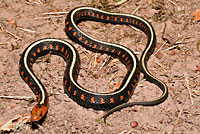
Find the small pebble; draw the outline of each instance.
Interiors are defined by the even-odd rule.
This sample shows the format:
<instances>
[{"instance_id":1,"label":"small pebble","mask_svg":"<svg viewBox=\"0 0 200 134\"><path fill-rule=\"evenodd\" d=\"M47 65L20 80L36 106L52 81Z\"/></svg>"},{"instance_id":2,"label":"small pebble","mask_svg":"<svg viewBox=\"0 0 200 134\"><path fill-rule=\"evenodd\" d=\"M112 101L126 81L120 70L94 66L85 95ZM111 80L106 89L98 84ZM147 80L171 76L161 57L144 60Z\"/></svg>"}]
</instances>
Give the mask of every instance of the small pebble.
<instances>
[{"instance_id":1,"label":"small pebble","mask_svg":"<svg viewBox=\"0 0 200 134\"><path fill-rule=\"evenodd\" d=\"M136 128L138 126L138 122L137 121L133 121L131 126L133 127L131 128Z\"/></svg>"},{"instance_id":2,"label":"small pebble","mask_svg":"<svg viewBox=\"0 0 200 134\"><path fill-rule=\"evenodd\" d=\"M171 55L175 55L175 51L173 51L175 50L171 51Z\"/></svg>"}]
</instances>

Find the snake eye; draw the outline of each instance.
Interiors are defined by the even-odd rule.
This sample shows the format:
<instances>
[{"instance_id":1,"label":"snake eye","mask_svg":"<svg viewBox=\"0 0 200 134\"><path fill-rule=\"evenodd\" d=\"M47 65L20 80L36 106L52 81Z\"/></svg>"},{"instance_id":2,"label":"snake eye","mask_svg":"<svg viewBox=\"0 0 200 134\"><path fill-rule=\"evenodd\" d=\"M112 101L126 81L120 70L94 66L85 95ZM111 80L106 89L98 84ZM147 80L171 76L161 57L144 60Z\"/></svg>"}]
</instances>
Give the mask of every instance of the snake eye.
<instances>
[{"instance_id":1,"label":"snake eye","mask_svg":"<svg viewBox=\"0 0 200 134\"><path fill-rule=\"evenodd\" d=\"M40 113L40 116L42 116L42 113Z\"/></svg>"}]
</instances>

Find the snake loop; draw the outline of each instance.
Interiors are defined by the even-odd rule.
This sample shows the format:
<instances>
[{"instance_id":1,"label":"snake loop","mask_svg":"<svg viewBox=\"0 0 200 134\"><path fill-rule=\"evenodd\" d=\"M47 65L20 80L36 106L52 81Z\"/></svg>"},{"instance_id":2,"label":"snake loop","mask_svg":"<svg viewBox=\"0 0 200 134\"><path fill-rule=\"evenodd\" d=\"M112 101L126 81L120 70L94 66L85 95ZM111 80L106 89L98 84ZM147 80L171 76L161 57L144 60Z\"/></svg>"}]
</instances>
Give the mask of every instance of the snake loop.
<instances>
[{"instance_id":1,"label":"snake loop","mask_svg":"<svg viewBox=\"0 0 200 134\"><path fill-rule=\"evenodd\" d=\"M116 91L109 93L96 93L83 88L82 86L77 83L77 78L79 73L80 65L80 61L79 56L76 49L69 43L65 41L58 39L42 39L35 42L29 45L24 51L20 60L19 70L20 74L23 79L29 86L37 97L37 103L32 110L32 114L31 121L39 121L47 113L49 102L47 92L43 85L40 81L35 75L32 69L34 63L38 57L45 55L49 53L55 54L60 56L68 63L65 70L63 84L64 82L64 89L65 93L67 93L69 97L80 105L87 108L92 108L98 110L110 110L103 116L104 120L112 113L123 108L136 105L151 106L159 104L166 100L168 94L168 90L166 85L160 80L155 77L148 71L147 66L147 62L149 58L153 52L156 46L156 36L153 27L147 21L140 17L133 15L116 13L112 13L100 10L95 8L89 7L79 7L70 11L66 18L65 23L65 32L73 41L94 52L104 53L110 55L119 59L125 65L127 69L127 73L124 78L120 87ZM87 20L97 21L99 22L115 24L131 25L139 29L145 33L148 39L147 45L139 61L136 55L128 48L117 44L111 43L106 42L98 40L88 35L81 30L77 25L79 22ZM152 83L156 84L163 92L161 96L152 101L146 102L137 102L127 103L133 93L137 83L139 79L140 72L142 72L147 80Z\"/></svg>"}]
</instances>

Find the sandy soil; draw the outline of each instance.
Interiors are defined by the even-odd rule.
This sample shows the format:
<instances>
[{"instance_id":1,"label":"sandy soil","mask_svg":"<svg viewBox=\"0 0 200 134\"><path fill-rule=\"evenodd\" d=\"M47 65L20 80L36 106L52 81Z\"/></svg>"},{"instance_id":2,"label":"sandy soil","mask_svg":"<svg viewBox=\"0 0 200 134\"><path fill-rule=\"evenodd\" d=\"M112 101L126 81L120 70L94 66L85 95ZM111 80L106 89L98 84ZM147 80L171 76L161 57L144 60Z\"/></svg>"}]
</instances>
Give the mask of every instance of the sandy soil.
<instances>
[{"instance_id":1,"label":"sandy soil","mask_svg":"<svg viewBox=\"0 0 200 134\"><path fill-rule=\"evenodd\" d=\"M34 66L34 71L44 84L49 93L53 94L50 98L50 105L47 117L39 129L32 129L30 124L25 125L18 133L23 134L31 133L46 134L64 133L69 134L93 133L94 134L116 134L121 132L125 133L142 134L198 134L200 131L200 62L200 22L195 22L192 16L193 12L200 7L200 0L154 0L154 3L150 4L145 0L130 0L123 4L117 7L109 8L107 4L114 3L112 0L105 2L105 0L101 3L89 0L2 0L0 2L0 96L35 96L29 88L20 77L18 70L18 64L20 55L27 46L32 42L42 38L61 38L74 44L81 56L81 71L78 80L81 85L90 90L98 92L109 92L115 89L117 84L122 80L126 71L125 66L117 60L105 55L96 54L88 51L73 42L65 35L64 28L64 24L65 14L53 15L45 15L44 13L59 11L62 12L68 11L78 6L93 6L114 12L131 13L138 7L140 7L135 14L147 19L154 26L157 36L157 50L161 48L159 52L151 57L148 63L149 69L155 76L166 82L169 89L169 97L165 102L157 106L151 107L136 106L132 108L127 108L113 114L108 118L109 126L95 120L105 112L86 109L78 105L63 93L63 75L65 64L63 60L57 56L48 55L39 59ZM92 22L84 22L79 25L84 31L98 39L110 42L119 43L128 47L132 50L141 54L146 44L146 37L142 32L134 30L127 26L115 25ZM19 114L29 113L36 102L30 103L29 101L21 100L1 98L0 109L0 124L5 122ZM141 75L140 80L134 94L129 102L141 100L151 100L159 96L161 92L156 86L145 81ZM133 129L132 125L134 121L138 122L138 126ZM108 65L101 69L102 64L108 61ZM94 65L96 57L99 61Z\"/></svg>"}]
</instances>

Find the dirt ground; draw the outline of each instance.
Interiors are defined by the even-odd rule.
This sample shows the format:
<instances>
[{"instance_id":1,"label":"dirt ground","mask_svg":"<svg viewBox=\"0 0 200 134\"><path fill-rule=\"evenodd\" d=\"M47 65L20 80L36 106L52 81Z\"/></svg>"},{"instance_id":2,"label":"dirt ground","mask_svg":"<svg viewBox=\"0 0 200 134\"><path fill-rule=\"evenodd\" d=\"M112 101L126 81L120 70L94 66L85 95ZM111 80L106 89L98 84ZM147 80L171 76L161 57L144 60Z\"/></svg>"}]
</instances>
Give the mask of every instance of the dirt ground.
<instances>
[{"instance_id":1,"label":"dirt ground","mask_svg":"<svg viewBox=\"0 0 200 134\"><path fill-rule=\"evenodd\" d=\"M195 10L200 8L200 0L155 0L151 3L152 0L130 0L118 6L110 6L116 3L112 0L107 1L89 0L0 0L0 96L22 96L36 98L33 93L20 77L18 70L18 63L22 52L32 42L42 38L58 38L63 39L75 45L81 57L81 70L78 80L81 85L89 90L97 92L109 92L115 89L122 80L126 72L126 68L121 62L106 55L101 55L88 51L70 40L66 35L64 31L64 22L66 14L44 14L51 12L65 12L79 6L92 6L113 12L127 13L130 14L138 8L135 14L148 20L153 26L156 32L157 38L157 45L155 53L151 56L148 65L150 71L157 77L165 82L169 89L169 97L165 102L157 106L151 107L136 106L131 108L126 108L109 116L107 122L111 123L109 125L96 121L104 112L84 108L78 105L63 93L63 76L65 65L64 60L57 56L48 55L39 59L34 65L34 71L44 84L50 95L50 105L47 117L39 129L32 129L30 124L24 125L18 133L21 134L34 133L43 134L80 134L84 133L103 134L131 134L198 134L200 131L200 36L200 22L195 22L192 15ZM79 26L87 33L94 37L109 42L118 43L128 47L140 56L146 44L146 36L140 31L135 30L128 26L107 24L92 22L82 22ZM15 99L10 99L4 97L0 99L0 125L17 115L29 113L36 102L30 103L30 101ZM134 94L128 102L147 100L151 100L159 96L161 93L160 89L144 80L141 74L140 80ZM133 122L138 122L138 127L133 127ZM103 63L109 63L103 67Z\"/></svg>"}]
</instances>

